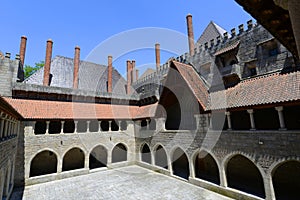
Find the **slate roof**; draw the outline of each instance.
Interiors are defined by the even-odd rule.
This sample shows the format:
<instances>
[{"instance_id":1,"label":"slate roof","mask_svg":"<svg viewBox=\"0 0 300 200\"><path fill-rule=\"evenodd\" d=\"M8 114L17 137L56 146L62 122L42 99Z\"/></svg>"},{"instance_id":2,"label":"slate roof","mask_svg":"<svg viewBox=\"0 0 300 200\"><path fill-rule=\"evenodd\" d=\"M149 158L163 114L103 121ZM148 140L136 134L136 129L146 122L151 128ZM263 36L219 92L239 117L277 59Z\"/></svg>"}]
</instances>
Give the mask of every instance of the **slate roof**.
<instances>
[{"instance_id":1,"label":"slate roof","mask_svg":"<svg viewBox=\"0 0 300 200\"><path fill-rule=\"evenodd\" d=\"M107 84L106 86L107 78L107 66L93 63L85 61L80 61L79 72L79 82L78 89L86 90L90 91L99 92L107 92ZM72 58L70 58L59 56L57 56L52 60L51 65L50 72L53 76L51 82L51 86L66 88L72 88L73 84L74 62ZM118 71L113 68L113 93L120 94L126 94L126 89L125 85L127 84L124 78L120 75ZM43 84L43 79L44 69L42 68L35 73L24 81L25 83L41 85Z\"/></svg>"},{"instance_id":2,"label":"slate roof","mask_svg":"<svg viewBox=\"0 0 300 200\"><path fill-rule=\"evenodd\" d=\"M223 38L223 34L227 31L212 21L211 21L206 28L200 37L197 42L197 46L204 45L207 41L209 44L212 39L216 39L219 35L222 39Z\"/></svg>"},{"instance_id":3,"label":"slate roof","mask_svg":"<svg viewBox=\"0 0 300 200\"><path fill-rule=\"evenodd\" d=\"M147 70L138 78L141 79L142 79L149 75L154 73L155 71L155 70L151 68L147 68Z\"/></svg>"},{"instance_id":4,"label":"slate roof","mask_svg":"<svg viewBox=\"0 0 300 200\"><path fill-rule=\"evenodd\" d=\"M209 96L207 87L206 86L201 78L195 69L190 65L189 65L175 61L172 61L175 67L181 75L186 82L187 84L190 88L192 92L195 96L199 103L202 107L205 111L206 110L208 103Z\"/></svg>"},{"instance_id":5,"label":"slate roof","mask_svg":"<svg viewBox=\"0 0 300 200\"><path fill-rule=\"evenodd\" d=\"M276 73L246 80L243 81L234 87L227 89L227 90L215 92L210 95L213 101L210 106L208 110L215 110L228 108L232 108L245 107L259 105L279 103L295 101L300 99L300 72L292 72L294 73L284 74Z\"/></svg>"}]
</instances>

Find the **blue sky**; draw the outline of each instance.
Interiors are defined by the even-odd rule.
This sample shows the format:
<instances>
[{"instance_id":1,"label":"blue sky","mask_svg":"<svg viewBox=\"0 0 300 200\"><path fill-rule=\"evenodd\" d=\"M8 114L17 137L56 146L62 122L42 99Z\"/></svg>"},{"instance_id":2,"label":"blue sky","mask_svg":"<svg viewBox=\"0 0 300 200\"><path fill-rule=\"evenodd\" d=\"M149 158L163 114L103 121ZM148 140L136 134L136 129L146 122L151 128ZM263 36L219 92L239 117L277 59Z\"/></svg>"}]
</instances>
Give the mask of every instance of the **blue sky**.
<instances>
[{"instance_id":1,"label":"blue sky","mask_svg":"<svg viewBox=\"0 0 300 200\"><path fill-rule=\"evenodd\" d=\"M100 55L88 56L97 46L104 47L102 44L129 31L136 29L140 30L146 27L155 27L173 32L180 35L186 35L186 15L190 12L193 16L193 20L195 39L198 39L208 23L212 20L228 31L241 24L245 24L251 17L235 1L213 0L208 1L198 0L175 1L167 0L159 0L143 1L139 0L117 1L113 0L109 1L90 0L82 1L77 0L67 1L61 0L41 1L33 0L23 1L12 0L1 2L1 10L0 15L1 21L0 50L3 52L11 52L13 56L19 52L19 44L21 35L26 35L28 39L25 64L33 65L45 58L45 51L46 41L49 37L54 41L53 56L60 55L73 58L74 52L74 47L78 44L81 48L81 59L86 59L102 64L106 64L107 55L111 55L115 58L114 66L124 75L126 67L124 62L128 59L135 59L138 66L143 66L155 62L154 49L145 48L142 44L143 50L133 49L122 55L113 55L117 53L113 49L123 48L131 49L129 44L144 40L152 43L159 42L164 50L164 42L168 37L160 37L159 31L149 32L148 29L136 35L132 35L120 43L113 43L110 48L102 50ZM169 52L168 49L162 53L162 62L172 55L176 56L179 53ZM187 51L187 41L180 41L184 44L180 50L183 53ZM175 45L179 39L173 38Z\"/></svg>"}]
</instances>

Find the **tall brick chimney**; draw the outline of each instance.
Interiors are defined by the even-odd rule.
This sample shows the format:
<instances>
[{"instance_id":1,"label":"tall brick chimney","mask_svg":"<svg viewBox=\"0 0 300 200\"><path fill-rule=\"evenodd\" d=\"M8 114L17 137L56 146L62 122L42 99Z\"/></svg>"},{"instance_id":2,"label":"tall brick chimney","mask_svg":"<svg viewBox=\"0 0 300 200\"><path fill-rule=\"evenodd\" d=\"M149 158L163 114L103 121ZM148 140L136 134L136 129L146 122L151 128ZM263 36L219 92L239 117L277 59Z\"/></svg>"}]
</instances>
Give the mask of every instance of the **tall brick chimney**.
<instances>
[{"instance_id":1,"label":"tall brick chimney","mask_svg":"<svg viewBox=\"0 0 300 200\"><path fill-rule=\"evenodd\" d=\"M132 69L132 64L129 59L128 61L127 59L127 94L130 94L131 92L131 80L132 78L131 79L132 71L131 73Z\"/></svg>"},{"instance_id":2,"label":"tall brick chimney","mask_svg":"<svg viewBox=\"0 0 300 200\"><path fill-rule=\"evenodd\" d=\"M140 70L136 69L136 80L140 79L139 78L139 71Z\"/></svg>"},{"instance_id":3,"label":"tall brick chimney","mask_svg":"<svg viewBox=\"0 0 300 200\"><path fill-rule=\"evenodd\" d=\"M20 54L20 61L23 67L24 65L25 58L26 48L27 38L26 36L22 36L21 38L20 49L19 56Z\"/></svg>"},{"instance_id":4,"label":"tall brick chimney","mask_svg":"<svg viewBox=\"0 0 300 200\"><path fill-rule=\"evenodd\" d=\"M132 64L131 75L132 73L131 78L131 84L134 84L132 83L136 81L136 74L135 70L136 62L135 60L132 60Z\"/></svg>"},{"instance_id":5,"label":"tall brick chimney","mask_svg":"<svg viewBox=\"0 0 300 200\"><path fill-rule=\"evenodd\" d=\"M50 84L50 68L52 55L52 51L53 41L50 39L47 40L46 53L44 69L44 74L43 85L45 86L49 86Z\"/></svg>"},{"instance_id":6,"label":"tall brick chimney","mask_svg":"<svg viewBox=\"0 0 300 200\"><path fill-rule=\"evenodd\" d=\"M158 43L155 44L155 48L156 62L156 69L158 72L160 65L160 44Z\"/></svg>"},{"instance_id":7,"label":"tall brick chimney","mask_svg":"<svg viewBox=\"0 0 300 200\"><path fill-rule=\"evenodd\" d=\"M78 76L79 72L80 56L80 47L78 46L75 47L74 63L74 70L73 83L73 87L74 89L78 89L78 80L79 82Z\"/></svg>"},{"instance_id":8,"label":"tall brick chimney","mask_svg":"<svg viewBox=\"0 0 300 200\"><path fill-rule=\"evenodd\" d=\"M112 93L112 56L108 56L108 86L107 91L108 93Z\"/></svg>"},{"instance_id":9,"label":"tall brick chimney","mask_svg":"<svg viewBox=\"0 0 300 200\"><path fill-rule=\"evenodd\" d=\"M189 50L190 56L193 56L194 54L194 50L195 46L194 41L194 34L193 29L192 16L193 15L189 14L186 16L187 22L187 26L188 36Z\"/></svg>"}]
</instances>

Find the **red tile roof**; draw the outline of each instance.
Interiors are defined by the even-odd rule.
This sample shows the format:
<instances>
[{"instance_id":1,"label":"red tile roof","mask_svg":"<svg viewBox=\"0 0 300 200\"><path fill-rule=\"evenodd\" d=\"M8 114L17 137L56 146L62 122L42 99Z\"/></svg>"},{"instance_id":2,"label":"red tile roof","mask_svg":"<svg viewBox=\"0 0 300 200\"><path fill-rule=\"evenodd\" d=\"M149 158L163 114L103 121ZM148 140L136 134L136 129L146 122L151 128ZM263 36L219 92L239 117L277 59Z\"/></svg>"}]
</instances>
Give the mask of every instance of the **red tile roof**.
<instances>
[{"instance_id":1,"label":"red tile roof","mask_svg":"<svg viewBox=\"0 0 300 200\"><path fill-rule=\"evenodd\" d=\"M120 105L102 104L84 103L69 102L47 101L30 100L18 99L4 98L4 100L14 108L23 118L28 119L96 119L125 119L146 118L152 116L154 116L156 104L147 106L140 107L136 106Z\"/></svg>"},{"instance_id":2,"label":"red tile roof","mask_svg":"<svg viewBox=\"0 0 300 200\"><path fill-rule=\"evenodd\" d=\"M175 61L172 61L172 62L182 76L185 81L190 88L192 92L195 96L198 101L204 110L207 108L208 102L209 97L208 90L206 87L206 86L201 78L194 68L190 65L189 65Z\"/></svg>"},{"instance_id":3,"label":"red tile roof","mask_svg":"<svg viewBox=\"0 0 300 200\"><path fill-rule=\"evenodd\" d=\"M215 110L229 108L245 107L250 106L268 104L287 102L291 101L300 100L300 72L293 72L295 73L283 74L276 73L255 78L244 80L234 87L226 90L212 93L211 94L210 110Z\"/></svg>"}]
</instances>

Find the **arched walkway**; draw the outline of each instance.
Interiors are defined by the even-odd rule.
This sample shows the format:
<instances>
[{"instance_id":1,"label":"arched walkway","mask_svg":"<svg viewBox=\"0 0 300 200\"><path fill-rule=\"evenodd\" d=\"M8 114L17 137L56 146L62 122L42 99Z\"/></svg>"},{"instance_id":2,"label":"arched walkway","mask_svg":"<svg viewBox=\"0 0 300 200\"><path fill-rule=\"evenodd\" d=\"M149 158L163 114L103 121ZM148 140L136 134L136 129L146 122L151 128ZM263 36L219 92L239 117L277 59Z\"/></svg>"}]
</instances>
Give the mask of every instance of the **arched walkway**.
<instances>
[{"instance_id":1,"label":"arched walkway","mask_svg":"<svg viewBox=\"0 0 300 200\"><path fill-rule=\"evenodd\" d=\"M195 159L195 166L194 164L195 174L196 178L202 179L213 183L219 185L220 185L220 179L218 166L215 160L211 155L206 152L199 152Z\"/></svg>"},{"instance_id":2,"label":"arched walkway","mask_svg":"<svg viewBox=\"0 0 300 200\"><path fill-rule=\"evenodd\" d=\"M151 164L151 154L149 146L146 144L144 144L141 150L141 157L142 161L147 163L150 164Z\"/></svg>"},{"instance_id":3,"label":"arched walkway","mask_svg":"<svg viewBox=\"0 0 300 200\"><path fill-rule=\"evenodd\" d=\"M273 185L276 198L276 200L284 200L288 199L289 200L295 200L299 199L300 181L300 162L298 161L289 161L279 165L273 173L272 179L273 181Z\"/></svg>"},{"instance_id":4,"label":"arched walkway","mask_svg":"<svg viewBox=\"0 0 300 200\"><path fill-rule=\"evenodd\" d=\"M174 151L172 158L172 164L173 174L177 176L181 177L185 179L188 179L189 175L189 164L188 159L185 153L182 149L178 148Z\"/></svg>"},{"instance_id":5,"label":"arched walkway","mask_svg":"<svg viewBox=\"0 0 300 200\"><path fill-rule=\"evenodd\" d=\"M247 158L241 155L236 155L229 160L227 164L226 173L228 185L229 187L237 189L245 192L251 194L258 196L258 197L265 198L265 196L264 185L262 176L260 172L253 162L251 161Z\"/></svg>"},{"instance_id":6,"label":"arched walkway","mask_svg":"<svg viewBox=\"0 0 300 200\"><path fill-rule=\"evenodd\" d=\"M163 168L168 169L167 155L165 149L160 145L156 148L155 153L155 165L159 166Z\"/></svg>"},{"instance_id":7,"label":"arched walkway","mask_svg":"<svg viewBox=\"0 0 300 200\"><path fill-rule=\"evenodd\" d=\"M30 177L38 176L43 175L54 173L58 172L57 171L57 158L56 154L51 151L46 150L39 153L32 159L30 166Z\"/></svg>"},{"instance_id":8,"label":"arched walkway","mask_svg":"<svg viewBox=\"0 0 300 200\"><path fill-rule=\"evenodd\" d=\"M118 144L113 148L112 155L112 163L120 162L125 161L127 161L127 150L126 146L120 143Z\"/></svg>"},{"instance_id":9,"label":"arched walkway","mask_svg":"<svg viewBox=\"0 0 300 200\"><path fill-rule=\"evenodd\" d=\"M92 169L103 167L106 167L107 165L107 150L104 146L100 145L96 147L92 150L92 151L89 156L89 168Z\"/></svg>"},{"instance_id":10,"label":"arched walkway","mask_svg":"<svg viewBox=\"0 0 300 200\"><path fill-rule=\"evenodd\" d=\"M85 158L84 153L81 149L77 148L73 148L70 150L64 155L63 160L63 164L62 171L66 171L73 170L77 169L84 168L84 160Z\"/></svg>"}]
</instances>

